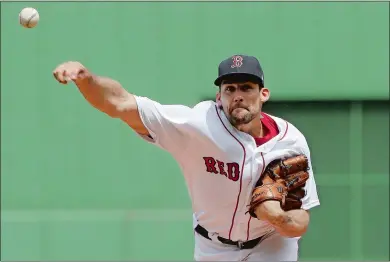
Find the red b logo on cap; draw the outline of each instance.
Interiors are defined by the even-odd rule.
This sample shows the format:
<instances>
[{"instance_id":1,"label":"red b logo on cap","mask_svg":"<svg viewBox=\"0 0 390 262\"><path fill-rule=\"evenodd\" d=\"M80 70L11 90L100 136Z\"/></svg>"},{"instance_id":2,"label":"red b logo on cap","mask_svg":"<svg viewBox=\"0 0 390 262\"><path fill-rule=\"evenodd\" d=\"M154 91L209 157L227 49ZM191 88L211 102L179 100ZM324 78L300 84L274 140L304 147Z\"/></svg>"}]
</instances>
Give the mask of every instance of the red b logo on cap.
<instances>
[{"instance_id":1,"label":"red b logo on cap","mask_svg":"<svg viewBox=\"0 0 390 262\"><path fill-rule=\"evenodd\" d=\"M232 57L233 61L233 65L232 63L231 68L241 67L243 63L243 58L240 56L234 56Z\"/></svg>"}]
</instances>

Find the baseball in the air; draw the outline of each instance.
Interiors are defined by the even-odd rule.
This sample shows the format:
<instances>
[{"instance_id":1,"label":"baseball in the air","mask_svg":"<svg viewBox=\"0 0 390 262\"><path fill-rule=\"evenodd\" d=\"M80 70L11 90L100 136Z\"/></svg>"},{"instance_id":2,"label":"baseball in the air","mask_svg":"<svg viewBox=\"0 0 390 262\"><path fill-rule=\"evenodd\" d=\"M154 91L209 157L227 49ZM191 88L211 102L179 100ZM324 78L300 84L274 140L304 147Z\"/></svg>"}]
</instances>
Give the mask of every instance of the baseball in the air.
<instances>
[{"instance_id":1,"label":"baseball in the air","mask_svg":"<svg viewBox=\"0 0 390 262\"><path fill-rule=\"evenodd\" d=\"M20 13L19 14L19 21L22 26L26 28L32 28L36 26L38 24L39 20L39 14L37 10L31 7L27 7L23 9L22 9Z\"/></svg>"}]
</instances>

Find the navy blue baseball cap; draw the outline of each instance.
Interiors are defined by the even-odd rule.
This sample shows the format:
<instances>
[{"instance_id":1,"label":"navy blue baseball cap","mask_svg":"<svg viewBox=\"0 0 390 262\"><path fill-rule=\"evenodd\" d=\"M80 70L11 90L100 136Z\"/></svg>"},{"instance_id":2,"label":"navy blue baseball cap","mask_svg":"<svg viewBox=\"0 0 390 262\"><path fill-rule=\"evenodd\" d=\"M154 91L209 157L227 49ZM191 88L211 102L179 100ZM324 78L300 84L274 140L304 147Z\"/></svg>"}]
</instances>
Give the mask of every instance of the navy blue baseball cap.
<instances>
[{"instance_id":1,"label":"navy blue baseball cap","mask_svg":"<svg viewBox=\"0 0 390 262\"><path fill-rule=\"evenodd\" d=\"M264 84L264 74L261 66L257 58L252 56L240 55L233 55L220 63L218 69L218 78L214 82L215 86L220 86L224 80L235 80L244 81L242 80L251 81L260 84L263 88Z\"/></svg>"}]
</instances>

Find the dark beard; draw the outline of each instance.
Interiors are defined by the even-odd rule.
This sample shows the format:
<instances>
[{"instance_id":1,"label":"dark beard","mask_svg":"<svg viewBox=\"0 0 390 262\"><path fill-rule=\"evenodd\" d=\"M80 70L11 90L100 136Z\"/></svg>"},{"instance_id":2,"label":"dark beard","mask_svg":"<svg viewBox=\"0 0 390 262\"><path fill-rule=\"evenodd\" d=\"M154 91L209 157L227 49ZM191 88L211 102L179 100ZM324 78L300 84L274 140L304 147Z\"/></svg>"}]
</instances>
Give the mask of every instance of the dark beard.
<instances>
[{"instance_id":1,"label":"dark beard","mask_svg":"<svg viewBox=\"0 0 390 262\"><path fill-rule=\"evenodd\" d=\"M229 120L232 125L236 127L241 125L250 123L254 118L254 115L252 114L247 114L242 118L237 118L231 115L230 114Z\"/></svg>"}]
</instances>

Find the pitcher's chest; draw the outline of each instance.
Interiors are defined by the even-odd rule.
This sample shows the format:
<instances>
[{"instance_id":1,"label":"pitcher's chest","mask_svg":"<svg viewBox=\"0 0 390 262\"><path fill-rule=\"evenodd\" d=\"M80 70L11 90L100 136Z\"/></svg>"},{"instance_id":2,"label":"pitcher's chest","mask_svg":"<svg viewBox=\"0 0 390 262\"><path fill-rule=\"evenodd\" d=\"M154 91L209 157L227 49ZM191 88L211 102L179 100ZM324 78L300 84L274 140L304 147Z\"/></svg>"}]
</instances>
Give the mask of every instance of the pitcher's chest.
<instances>
[{"instance_id":1,"label":"pitcher's chest","mask_svg":"<svg viewBox=\"0 0 390 262\"><path fill-rule=\"evenodd\" d=\"M276 144L272 150L264 151L257 147L254 142L241 139L224 138L223 136L219 136L214 139L207 138L201 141L197 141L197 149L193 152L191 160L194 164L192 171L198 170L196 172L192 172L191 179L199 190L204 190L208 191L213 190L220 191L221 195L225 193L229 194L240 189L242 193L252 191L255 185L268 164L272 161L285 155L288 156L292 151L284 148Z\"/></svg>"}]
</instances>

